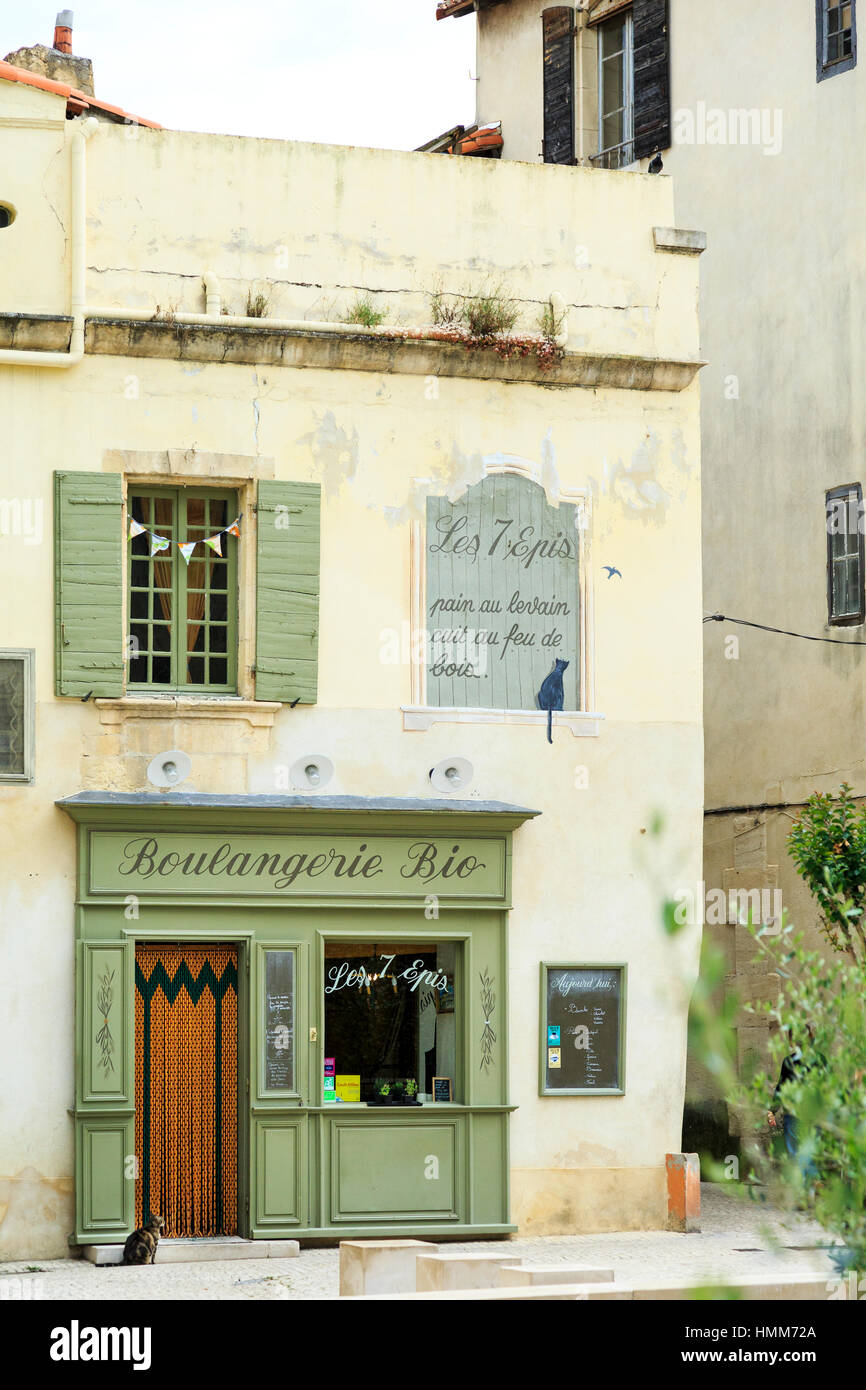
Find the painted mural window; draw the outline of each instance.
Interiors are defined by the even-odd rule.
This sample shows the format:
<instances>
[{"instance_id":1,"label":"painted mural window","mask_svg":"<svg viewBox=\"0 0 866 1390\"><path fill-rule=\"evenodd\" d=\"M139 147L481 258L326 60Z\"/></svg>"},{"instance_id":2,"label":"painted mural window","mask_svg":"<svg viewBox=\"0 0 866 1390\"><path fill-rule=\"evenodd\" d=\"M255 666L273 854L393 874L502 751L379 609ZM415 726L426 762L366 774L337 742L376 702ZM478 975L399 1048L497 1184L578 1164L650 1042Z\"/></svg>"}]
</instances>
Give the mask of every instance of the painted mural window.
<instances>
[{"instance_id":1,"label":"painted mural window","mask_svg":"<svg viewBox=\"0 0 866 1390\"><path fill-rule=\"evenodd\" d=\"M600 167L615 169L624 167L634 162L634 48L632 11L628 10L598 26L599 153L595 163Z\"/></svg>"},{"instance_id":2,"label":"painted mural window","mask_svg":"<svg viewBox=\"0 0 866 1390\"><path fill-rule=\"evenodd\" d=\"M856 0L817 0L818 44L818 79L852 68L856 62Z\"/></svg>"},{"instance_id":3,"label":"painted mural window","mask_svg":"<svg viewBox=\"0 0 866 1390\"><path fill-rule=\"evenodd\" d=\"M579 709L580 615L578 508L572 503L549 504L543 487L526 478L508 474L489 475L454 501L437 496L426 499L426 704L442 708L502 710L537 710L548 706L538 697L546 677L562 680L562 703L553 708L575 711Z\"/></svg>"},{"instance_id":4,"label":"painted mural window","mask_svg":"<svg viewBox=\"0 0 866 1390\"><path fill-rule=\"evenodd\" d=\"M366 942L329 942L325 945L324 1004L325 1019L323 1097L326 1104L366 1102L371 1105L433 1103L435 1078L450 1078L452 1099L460 1100L455 983L460 948L456 943Z\"/></svg>"},{"instance_id":5,"label":"painted mural window","mask_svg":"<svg viewBox=\"0 0 866 1390\"><path fill-rule=\"evenodd\" d=\"M28 650L0 650L0 783L30 783L33 777L33 734L34 714L33 669L34 651Z\"/></svg>"},{"instance_id":6,"label":"painted mural window","mask_svg":"<svg viewBox=\"0 0 866 1390\"><path fill-rule=\"evenodd\" d=\"M828 615L830 623L836 625L852 625L864 622L864 522L861 484L854 484L831 490L826 497Z\"/></svg>"},{"instance_id":7,"label":"painted mural window","mask_svg":"<svg viewBox=\"0 0 866 1390\"><path fill-rule=\"evenodd\" d=\"M230 693L236 689L237 621L237 535L228 532L237 515L237 496L230 492L156 488L130 491L127 508L130 521L127 657L129 687L170 690L193 689Z\"/></svg>"}]
</instances>

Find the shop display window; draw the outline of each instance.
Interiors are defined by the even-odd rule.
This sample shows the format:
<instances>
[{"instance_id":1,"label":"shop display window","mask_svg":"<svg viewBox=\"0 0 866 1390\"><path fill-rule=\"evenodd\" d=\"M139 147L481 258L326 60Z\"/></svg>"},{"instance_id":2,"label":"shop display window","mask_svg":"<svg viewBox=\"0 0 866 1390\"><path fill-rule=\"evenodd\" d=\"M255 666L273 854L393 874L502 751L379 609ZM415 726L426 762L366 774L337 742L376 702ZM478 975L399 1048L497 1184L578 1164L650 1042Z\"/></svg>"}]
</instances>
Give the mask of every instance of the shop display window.
<instances>
[{"instance_id":1,"label":"shop display window","mask_svg":"<svg viewBox=\"0 0 866 1390\"><path fill-rule=\"evenodd\" d=\"M325 1022L323 1096L325 1103L365 1103L373 1105L406 1105L434 1102L433 1076L452 1078L452 1100L460 1100L457 1060L457 1014L455 1001L460 949L457 943L357 942L327 942L325 949Z\"/></svg>"}]
</instances>

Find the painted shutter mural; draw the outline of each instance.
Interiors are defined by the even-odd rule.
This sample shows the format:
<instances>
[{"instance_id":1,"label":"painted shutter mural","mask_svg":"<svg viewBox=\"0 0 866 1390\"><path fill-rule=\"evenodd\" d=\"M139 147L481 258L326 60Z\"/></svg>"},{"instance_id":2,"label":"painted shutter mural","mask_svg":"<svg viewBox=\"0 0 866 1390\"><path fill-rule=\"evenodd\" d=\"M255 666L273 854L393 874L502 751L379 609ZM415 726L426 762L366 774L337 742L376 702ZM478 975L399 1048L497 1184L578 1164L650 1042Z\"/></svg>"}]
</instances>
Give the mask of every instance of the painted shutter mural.
<instances>
[{"instance_id":1,"label":"painted shutter mural","mask_svg":"<svg viewBox=\"0 0 866 1390\"><path fill-rule=\"evenodd\" d=\"M559 657L570 663L564 674L564 710L579 708L579 590L577 508L574 504L549 505L542 487L527 479L505 474L488 476L453 503L446 498L428 497L426 512L426 622L429 635L426 699L429 706L535 710L538 689Z\"/></svg>"},{"instance_id":2,"label":"painted shutter mural","mask_svg":"<svg viewBox=\"0 0 866 1390\"><path fill-rule=\"evenodd\" d=\"M85 472L54 472L55 605L55 694L66 696L120 697L123 692L122 488L120 475Z\"/></svg>"},{"instance_id":3,"label":"painted shutter mural","mask_svg":"<svg viewBox=\"0 0 866 1390\"><path fill-rule=\"evenodd\" d=\"M314 704L317 698L320 561L320 486L313 483L260 481L257 494L256 699Z\"/></svg>"},{"instance_id":4,"label":"painted shutter mural","mask_svg":"<svg viewBox=\"0 0 866 1390\"><path fill-rule=\"evenodd\" d=\"M544 163L572 164L574 160L574 9L570 6L559 6L543 11L543 85Z\"/></svg>"},{"instance_id":5,"label":"painted shutter mural","mask_svg":"<svg viewBox=\"0 0 866 1390\"><path fill-rule=\"evenodd\" d=\"M635 159L646 158L671 146L668 16L668 0L634 0L633 12L634 56L634 115Z\"/></svg>"}]
</instances>

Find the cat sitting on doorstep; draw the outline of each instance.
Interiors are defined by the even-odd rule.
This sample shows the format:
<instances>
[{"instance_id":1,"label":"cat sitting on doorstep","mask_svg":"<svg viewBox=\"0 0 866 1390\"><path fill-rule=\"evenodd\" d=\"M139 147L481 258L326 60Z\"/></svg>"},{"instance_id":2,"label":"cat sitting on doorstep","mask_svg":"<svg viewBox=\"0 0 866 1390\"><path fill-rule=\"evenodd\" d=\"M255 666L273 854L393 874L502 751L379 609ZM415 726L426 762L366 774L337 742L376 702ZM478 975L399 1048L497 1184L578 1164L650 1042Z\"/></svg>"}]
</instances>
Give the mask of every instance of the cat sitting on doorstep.
<instances>
[{"instance_id":1,"label":"cat sitting on doorstep","mask_svg":"<svg viewBox=\"0 0 866 1390\"><path fill-rule=\"evenodd\" d=\"M165 1227L165 1222L162 1216L152 1215L142 1228L138 1228L129 1235L125 1243L122 1264L127 1265L142 1265L155 1263L156 1252L160 1236Z\"/></svg>"},{"instance_id":2,"label":"cat sitting on doorstep","mask_svg":"<svg viewBox=\"0 0 866 1390\"><path fill-rule=\"evenodd\" d=\"M539 709L547 711L547 740L552 744L552 711L562 711L564 705L564 696L563 673L570 663L562 659L556 659L553 670L545 677L536 698Z\"/></svg>"}]
</instances>

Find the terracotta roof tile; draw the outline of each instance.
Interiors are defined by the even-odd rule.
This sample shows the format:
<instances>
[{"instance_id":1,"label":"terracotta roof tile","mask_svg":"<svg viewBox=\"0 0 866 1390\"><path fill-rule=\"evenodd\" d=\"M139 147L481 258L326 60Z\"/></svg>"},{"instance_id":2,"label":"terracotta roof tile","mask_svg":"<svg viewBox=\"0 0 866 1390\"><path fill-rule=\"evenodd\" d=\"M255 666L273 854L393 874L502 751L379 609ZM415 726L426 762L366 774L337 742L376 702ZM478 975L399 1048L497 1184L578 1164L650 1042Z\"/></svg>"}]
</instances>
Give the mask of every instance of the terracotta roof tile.
<instances>
[{"instance_id":1,"label":"terracotta roof tile","mask_svg":"<svg viewBox=\"0 0 866 1390\"><path fill-rule=\"evenodd\" d=\"M452 16L456 17L475 11L475 0L438 0L435 19L440 20ZM507 0L479 0L478 9L485 9L496 4L507 2Z\"/></svg>"},{"instance_id":2,"label":"terracotta roof tile","mask_svg":"<svg viewBox=\"0 0 866 1390\"><path fill-rule=\"evenodd\" d=\"M148 119L134 116L120 108L88 95L68 85L15 66L4 61L0 61L0 79L18 83L40 89L65 98L67 105L67 113L77 116L88 110L103 111L119 118L124 121L155 129L162 129L158 124Z\"/></svg>"}]
</instances>

